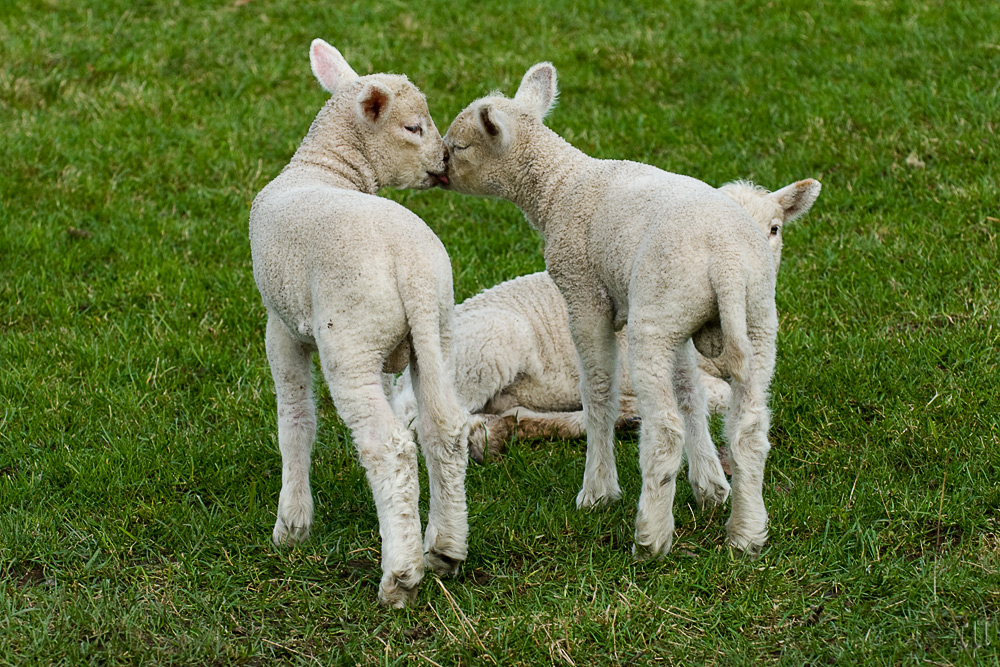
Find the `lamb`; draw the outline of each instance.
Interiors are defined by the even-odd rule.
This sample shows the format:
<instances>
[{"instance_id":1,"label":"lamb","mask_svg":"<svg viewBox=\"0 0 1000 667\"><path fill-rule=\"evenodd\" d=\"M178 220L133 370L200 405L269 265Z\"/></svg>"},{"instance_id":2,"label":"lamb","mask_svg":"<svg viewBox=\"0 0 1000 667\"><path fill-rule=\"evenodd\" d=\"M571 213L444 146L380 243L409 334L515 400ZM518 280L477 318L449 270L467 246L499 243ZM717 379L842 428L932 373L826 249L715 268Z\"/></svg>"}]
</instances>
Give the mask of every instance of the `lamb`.
<instances>
[{"instance_id":1,"label":"lamb","mask_svg":"<svg viewBox=\"0 0 1000 667\"><path fill-rule=\"evenodd\" d=\"M474 296L456 307L454 338L456 378L455 385L460 403L487 424L483 437L470 439L470 456L477 462L502 453L508 438L515 433L520 440L538 437L581 438L585 433L579 386L580 372L569 331L567 310L560 292L545 271L512 279ZM821 184L812 179L804 179L772 193L745 180L726 184L719 190L741 205L767 235L776 268L780 262L783 224L806 214L818 196ZM729 384L715 375L719 372L710 361L698 353L699 379L707 393L709 413L720 413L729 402ZM416 401L408 376L404 373L395 385L391 399L394 410L406 424L416 418ZM621 407L616 427L636 423L635 398L625 364L618 366ZM627 358L625 328L616 333L619 359Z\"/></svg>"},{"instance_id":2,"label":"lamb","mask_svg":"<svg viewBox=\"0 0 1000 667\"><path fill-rule=\"evenodd\" d=\"M317 421L312 393L312 352L317 353L338 414L350 430L376 502L382 546L382 576L378 592L379 602L398 608L413 600L427 565L440 575L453 575L466 557L468 525L464 487L469 416L455 398L450 344L454 305L451 265L442 243L420 218L395 202L375 196L382 187L429 188L445 180L446 153L440 135L429 114L425 98L404 75L375 74L359 77L336 49L318 38L310 47L312 72L331 95L286 168L257 195L251 208L249 224L254 276L267 312L266 350L276 388L282 483L273 535L275 545L299 543L308 537L314 517L308 470ZM383 371L400 371L409 361L420 414L416 427L428 468L431 504L422 547L419 504L417 448L409 429L394 416L384 391Z\"/></svg>"},{"instance_id":3,"label":"lamb","mask_svg":"<svg viewBox=\"0 0 1000 667\"><path fill-rule=\"evenodd\" d=\"M723 194L701 181L632 162L594 159L577 150L542 123L557 95L556 72L550 63L538 63L526 73L513 100L496 93L473 102L455 118L444 139L450 154L447 187L466 194L504 197L519 206L545 240L545 267L566 301L571 335L580 360L582 397L586 417L587 453L583 484L576 506L589 507L620 498L613 446L613 427L619 410L616 331L627 323L628 363L641 421L639 452L642 482L635 527L633 553L637 558L660 557L671 549L674 534L673 501L683 448L688 453L691 476L704 482L708 503L723 501L729 488L708 431L705 393L696 379L695 346L733 381L726 425L732 469L732 511L726 527L729 544L754 554L767 540L767 514L762 495L763 472L769 446L767 394L774 366L777 317L774 299L776 270L767 239L745 210Z\"/></svg>"}]
</instances>

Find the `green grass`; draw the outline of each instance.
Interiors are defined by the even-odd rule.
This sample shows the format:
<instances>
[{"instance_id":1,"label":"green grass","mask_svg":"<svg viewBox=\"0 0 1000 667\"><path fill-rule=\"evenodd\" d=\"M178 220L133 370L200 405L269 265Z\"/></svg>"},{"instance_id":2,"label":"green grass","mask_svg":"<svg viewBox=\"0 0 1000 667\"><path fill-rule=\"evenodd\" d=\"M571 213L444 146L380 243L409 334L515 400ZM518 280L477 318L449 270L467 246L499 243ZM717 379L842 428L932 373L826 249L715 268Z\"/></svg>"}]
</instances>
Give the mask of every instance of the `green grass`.
<instances>
[{"instance_id":1,"label":"green grass","mask_svg":"<svg viewBox=\"0 0 1000 667\"><path fill-rule=\"evenodd\" d=\"M991 2L901 1L510 2L499 8L472 2L148 2L51 0L0 4L0 665L66 664L720 664L996 664L1000 637L1000 353L1000 5ZM396 613L376 607L379 541L374 506L350 441L325 392L313 469L317 516L312 540L298 549L276 550L269 541L280 482L273 395L263 348L264 313L252 278L246 225L250 201L287 161L326 97L308 70L307 44L320 35L341 49L357 71L404 71L423 89L441 131L469 101L496 88L510 95L530 64L551 59L559 70L562 96L549 125L591 155L644 161L716 184L748 177L772 189L806 176L822 179L824 193L808 217L788 228L779 287L779 364L773 386L773 448L764 482L772 537L759 560L742 559L723 547L725 517L694 515L687 484L678 485L676 548L662 563L634 563L629 554L638 486L636 442L626 435L617 447L624 499L611 508L580 514L572 506L584 469L582 442L514 443L503 462L469 468L470 556L459 580L426 579L414 608ZM439 234L452 256L458 300L507 278L542 268L541 241L511 204L436 191L385 194L411 207Z\"/></svg>"}]
</instances>

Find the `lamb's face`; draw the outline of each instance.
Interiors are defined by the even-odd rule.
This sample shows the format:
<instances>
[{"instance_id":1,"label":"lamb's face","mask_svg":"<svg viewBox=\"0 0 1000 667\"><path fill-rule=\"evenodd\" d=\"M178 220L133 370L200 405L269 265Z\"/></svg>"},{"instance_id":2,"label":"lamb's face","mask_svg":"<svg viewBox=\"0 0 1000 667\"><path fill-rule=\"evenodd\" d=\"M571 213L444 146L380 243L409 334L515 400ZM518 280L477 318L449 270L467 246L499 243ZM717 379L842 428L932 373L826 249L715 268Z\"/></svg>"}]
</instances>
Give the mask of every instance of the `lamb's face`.
<instances>
[{"instance_id":1,"label":"lamb's face","mask_svg":"<svg viewBox=\"0 0 1000 667\"><path fill-rule=\"evenodd\" d=\"M405 76L381 74L359 77L338 50L321 39L315 39L310 46L310 61L313 73L324 89L334 96L333 106L337 109L336 122L352 123L355 131L349 140L357 139L359 149L375 169L379 186L403 188L428 188L438 184L445 171L447 157L442 139L430 116L424 96Z\"/></svg>"},{"instance_id":2,"label":"lamb's face","mask_svg":"<svg viewBox=\"0 0 1000 667\"><path fill-rule=\"evenodd\" d=\"M425 189L437 185L444 180L447 156L442 138L429 113L425 97L406 77L390 75L373 75L360 80L366 83L358 98L357 109L368 154L378 170L381 185L389 187Z\"/></svg>"},{"instance_id":3,"label":"lamb's face","mask_svg":"<svg viewBox=\"0 0 1000 667\"><path fill-rule=\"evenodd\" d=\"M467 194L505 196L519 176L518 157L523 158L525 146L536 136L544 118L554 105L557 92L555 68L549 63L539 63L527 71L513 99L496 94L476 100L458 115L449 128L444 141L449 153L449 165L448 178L451 188Z\"/></svg>"},{"instance_id":4,"label":"lamb's face","mask_svg":"<svg viewBox=\"0 0 1000 667\"><path fill-rule=\"evenodd\" d=\"M502 137L496 123L496 109L513 106L511 100L495 96L474 101L454 119L444 138L444 143L449 156L447 179L449 188L465 194L493 196L501 195L502 176L500 172L501 163L509 148L509 136Z\"/></svg>"}]
</instances>

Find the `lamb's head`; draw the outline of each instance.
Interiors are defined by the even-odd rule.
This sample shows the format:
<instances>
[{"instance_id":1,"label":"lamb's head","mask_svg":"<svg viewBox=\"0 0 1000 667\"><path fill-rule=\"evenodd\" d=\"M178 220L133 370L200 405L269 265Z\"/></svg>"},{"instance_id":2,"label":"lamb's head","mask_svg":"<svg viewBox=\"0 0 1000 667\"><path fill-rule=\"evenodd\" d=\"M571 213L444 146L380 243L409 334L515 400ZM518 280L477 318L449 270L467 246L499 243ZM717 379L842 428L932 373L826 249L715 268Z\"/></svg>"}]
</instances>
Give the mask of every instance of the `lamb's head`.
<instances>
[{"instance_id":1,"label":"lamb's head","mask_svg":"<svg viewBox=\"0 0 1000 667\"><path fill-rule=\"evenodd\" d=\"M747 181L737 181L723 185L719 190L743 208L758 225L767 237L772 251L776 270L780 264L782 244L782 228L784 223L800 217L807 213L820 194L821 184L813 179L804 179L772 192ZM693 336L695 347L703 357L699 361L699 366L708 373L717 377L727 377L728 370L718 367L714 360L723 352L723 339L720 323L716 321L700 328Z\"/></svg>"},{"instance_id":2,"label":"lamb's head","mask_svg":"<svg viewBox=\"0 0 1000 667\"><path fill-rule=\"evenodd\" d=\"M328 107L339 122L344 123L355 148L370 162L375 171L379 186L402 188L428 188L440 184L446 169L447 154L441 137L429 113L425 97L404 75L376 74L359 77L336 48L317 38L310 47L310 59L313 72L323 87L333 95Z\"/></svg>"},{"instance_id":3,"label":"lamb's head","mask_svg":"<svg viewBox=\"0 0 1000 667\"><path fill-rule=\"evenodd\" d=\"M497 93L474 101L454 119L444 139L449 155L448 175L449 187L465 194L503 196L511 178L516 178L519 168L515 156L522 153L524 144L532 139L544 127L543 119L554 105L557 95L556 70L550 63L539 63L532 67L524 76L515 97L511 99Z\"/></svg>"},{"instance_id":4,"label":"lamb's head","mask_svg":"<svg viewBox=\"0 0 1000 667\"><path fill-rule=\"evenodd\" d=\"M774 192L769 192L764 188L745 181L737 181L723 185L719 190L737 203L756 221L767 236L773 253L776 268L779 266L782 246L782 228L785 223L796 219L807 213L820 194L821 184L813 179L804 179L786 186Z\"/></svg>"}]
</instances>

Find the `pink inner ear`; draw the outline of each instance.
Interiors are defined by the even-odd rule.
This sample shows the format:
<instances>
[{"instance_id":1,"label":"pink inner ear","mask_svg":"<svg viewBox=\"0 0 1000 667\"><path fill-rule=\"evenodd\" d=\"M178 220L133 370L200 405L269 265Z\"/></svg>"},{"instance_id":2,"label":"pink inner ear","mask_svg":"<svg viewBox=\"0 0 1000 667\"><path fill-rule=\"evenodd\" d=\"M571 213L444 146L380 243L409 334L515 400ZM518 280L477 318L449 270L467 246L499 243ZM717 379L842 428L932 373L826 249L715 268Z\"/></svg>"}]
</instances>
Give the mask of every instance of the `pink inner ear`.
<instances>
[{"instance_id":1,"label":"pink inner ear","mask_svg":"<svg viewBox=\"0 0 1000 667\"><path fill-rule=\"evenodd\" d=\"M350 69L334 49L320 40L315 40L310 49L310 60L313 73L321 84L331 94L347 75L351 73Z\"/></svg>"}]
</instances>

